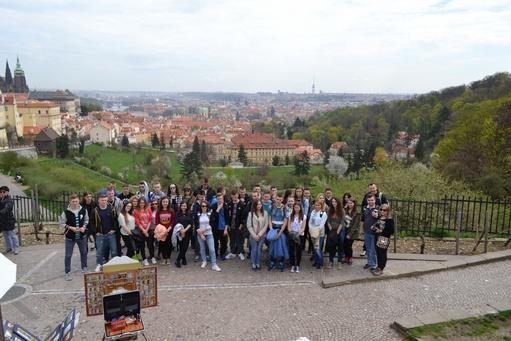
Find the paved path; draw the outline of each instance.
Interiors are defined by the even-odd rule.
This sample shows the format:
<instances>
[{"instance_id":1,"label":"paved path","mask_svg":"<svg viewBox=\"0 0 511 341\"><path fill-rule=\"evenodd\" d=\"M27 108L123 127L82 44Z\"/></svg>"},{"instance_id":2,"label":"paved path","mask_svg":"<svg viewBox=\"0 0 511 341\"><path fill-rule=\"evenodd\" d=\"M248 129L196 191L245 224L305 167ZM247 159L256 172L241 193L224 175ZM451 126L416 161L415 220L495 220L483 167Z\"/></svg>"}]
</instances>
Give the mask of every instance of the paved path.
<instances>
[{"instance_id":1,"label":"paved path","mask_svg":"<svg viewBox=\"0 0 511 341\"><path fill-rule=\"evenodd\" d=\"M14 181L13 177L8 176L4 174L0 173L0 186L8 186L10 190L10 192L9 192L11 196L17 196L15 195L22 196L26 196L26 195L23 191L23 187L19 184Z\"/></svg>"},{"instance_id":2,"label":"paved path","mask_svg":"<svg viewBox=\"0 0 511 341\"><path fill-rule=\"evenodd\" d=\"M504 261L417 277L346 285L325 290L320 287L321 271L310 268L306 260L301 274L262 271L254 273L248 269L248 263L237 259L221 263L223 271L219 273L200 269L198 263L190 262L186 268L178 269L173 266L159 267L159 307L143 310L148 340L295 340L302 336L314 340L401 340L400 336L389 327L392 322L403 316L447 309L466 308L511 296L511 261ZM83 298L83 282L78 271L73 272L74 280L66 283L63 278L63 244L27 247L17 256L9 255L18 265L18 281L28 286L29 294L22 299L2 305L4 318L18 322L44 336L75 306L82 313L77 340L99 340L102 334L102 317L85 317ZM406 263L418 267L425 262L391 260L388 267L402 267ZM78 268L78 256L75 252L73 267ZM94 265L94 252L89 255L90 264ZM365 260L359 259L355 266L360 268Z\"/></svg>"}]
</instances>

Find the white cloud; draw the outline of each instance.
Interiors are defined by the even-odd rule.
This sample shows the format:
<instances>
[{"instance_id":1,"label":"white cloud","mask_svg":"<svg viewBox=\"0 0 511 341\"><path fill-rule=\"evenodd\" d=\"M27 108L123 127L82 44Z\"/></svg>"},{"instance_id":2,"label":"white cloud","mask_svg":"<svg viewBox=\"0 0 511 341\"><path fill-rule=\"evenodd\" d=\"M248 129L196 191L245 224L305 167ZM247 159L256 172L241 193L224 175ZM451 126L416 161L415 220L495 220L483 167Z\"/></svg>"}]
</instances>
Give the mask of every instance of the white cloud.
<instances>
[{"instance_id":1,"label":"white cloud","mask_svg":"<svg viewBox=\"0 0 511 341\"><path fill-rule=\"evenodd\" d=\"M40 87L55 87L166 90L230 90L247 91L272 90L307 91L314 74L320 88L329 91L426 91L433 88L465 82L493 72L509 69L509 58L504 58L511 48L511 6L504 1L495 0L485 1L404 1L340 1L328 0L306 1L237 1L233 0L215 1L84 1L33 0L14 5L0 1L1 31L0 44L10 56L19 53L30 78ZM482 61L492 65L481 65Z\"/></svg>"}]
</instances>

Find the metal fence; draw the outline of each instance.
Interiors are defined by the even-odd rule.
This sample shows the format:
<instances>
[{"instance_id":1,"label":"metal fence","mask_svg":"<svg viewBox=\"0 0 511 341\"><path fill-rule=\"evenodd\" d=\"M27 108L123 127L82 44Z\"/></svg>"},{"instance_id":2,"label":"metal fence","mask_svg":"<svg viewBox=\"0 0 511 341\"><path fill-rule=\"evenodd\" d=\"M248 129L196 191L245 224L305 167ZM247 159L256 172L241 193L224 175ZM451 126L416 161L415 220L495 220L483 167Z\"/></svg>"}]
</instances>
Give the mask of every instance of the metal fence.
<instances>
[{"instance_id":1,"label":"metal fence","mask_svg":"<svg viewBox=\"0 0 511 341\"><path fill-rule=\"evenodd\" d=\"M491 201L487 199L455 196L445 197L440 200L433 201L402 199L389 199L398 231L418 235L442 237L456 231L458 224L461 232L482 233L486 223L489 234L507 236L511 236L511 201ZM68 206L70 193L63 193L60 200L35 199L21 196L13 196L18 219L22 222L35 222L37 217L37 222L57 222L62 211Z\"/></svg>"},{"instance_id":2,"label":"metal fence","mask_svg":"<svg viewBox=\"0 0 511 341\"><path fill-rule=\"evenodd\" d=\"M506 236L511 235L511 201L491 201L487 199L455 196L446 197L440 200L434 201L408 200L394 199L389 200L391 205L398 230L414 234L422 234L428 236L445 236L450 231L455 232L458 226L461 232L478 233L483 231L486 225L490 234Z\"/></svg>"}]
</instances>

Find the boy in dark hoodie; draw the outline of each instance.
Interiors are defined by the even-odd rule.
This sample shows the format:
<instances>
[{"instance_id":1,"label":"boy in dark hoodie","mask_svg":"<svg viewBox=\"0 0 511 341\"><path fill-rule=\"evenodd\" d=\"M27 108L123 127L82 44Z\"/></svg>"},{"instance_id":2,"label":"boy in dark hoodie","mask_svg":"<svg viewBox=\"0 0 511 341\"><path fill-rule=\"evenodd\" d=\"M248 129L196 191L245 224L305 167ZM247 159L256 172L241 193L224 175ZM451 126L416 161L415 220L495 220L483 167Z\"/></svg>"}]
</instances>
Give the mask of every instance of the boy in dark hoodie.
<instances>
[{"instance_id":1,"label":"boy in dark hoodie","mask_svg":"<svg viewBox=\"0 0 511 341\"><path fill-rule=\"evenodd\" d=\"M68 206L61 215L59 221L61 227L65 229L65 279L68 281L72 280L71 273L71 260L75 244L77 244L80 254L82 274L88 271L87 266L87 227L89 220L88 213L86 209L80 205L80 201L77 194L72 194L70 197L70 202Z\"/></svg>"}]
</instances>

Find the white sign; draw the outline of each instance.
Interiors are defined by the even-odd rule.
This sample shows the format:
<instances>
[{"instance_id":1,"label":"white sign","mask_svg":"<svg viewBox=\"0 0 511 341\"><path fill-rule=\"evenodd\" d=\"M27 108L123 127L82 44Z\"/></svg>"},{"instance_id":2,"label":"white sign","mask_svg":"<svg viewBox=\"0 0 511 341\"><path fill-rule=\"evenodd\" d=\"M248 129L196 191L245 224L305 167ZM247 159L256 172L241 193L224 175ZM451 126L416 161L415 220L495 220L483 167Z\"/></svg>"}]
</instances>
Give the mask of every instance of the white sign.
<instances>
[{"instance_id":1,"label":"white sign","mask_svg":"<svg viewBox=\"0 0 511 341\"><path fill-rule=\"evenodd\" d=\"M0 272L2 279L0 282L0 300L4 296L11 287L15 284L16 280L16 264L11 261L0 253Z\"/></svg>"}]
</instances>

